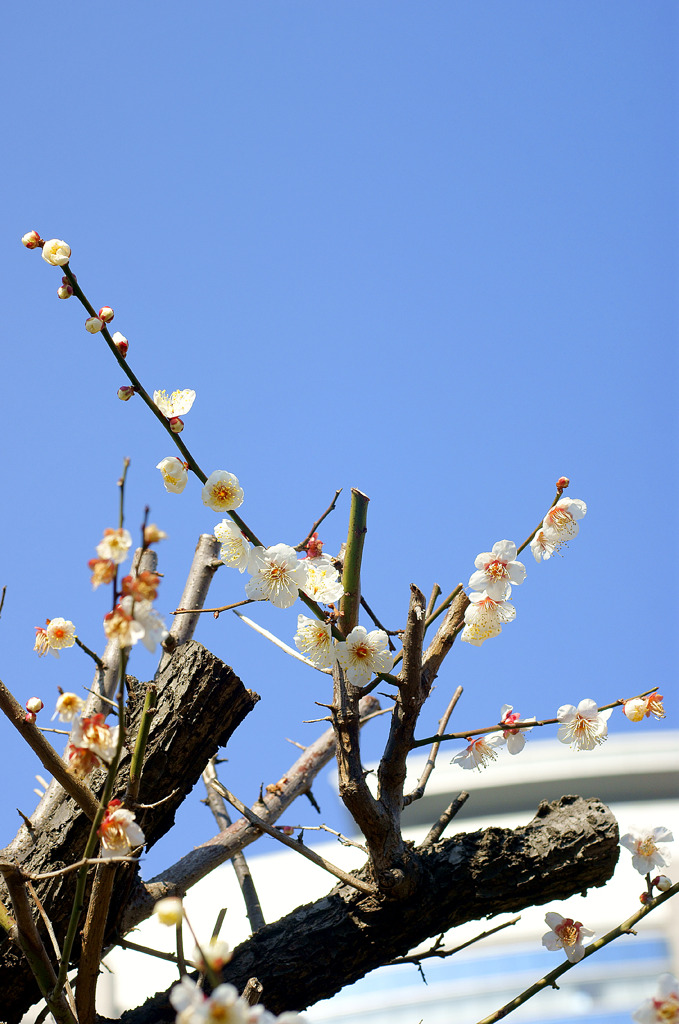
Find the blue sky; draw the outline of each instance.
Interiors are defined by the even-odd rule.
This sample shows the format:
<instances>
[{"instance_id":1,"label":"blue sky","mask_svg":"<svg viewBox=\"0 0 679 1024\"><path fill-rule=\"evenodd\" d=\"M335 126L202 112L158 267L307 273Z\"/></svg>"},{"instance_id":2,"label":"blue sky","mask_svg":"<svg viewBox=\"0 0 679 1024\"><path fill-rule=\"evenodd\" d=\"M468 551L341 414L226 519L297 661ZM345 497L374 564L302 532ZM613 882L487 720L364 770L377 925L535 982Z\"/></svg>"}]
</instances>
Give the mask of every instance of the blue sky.
<instances>
[{"instance_id":1,"label":"blue sky","mask_svg":"<svg viewBox=\"0 0 679 1024\"><path fill-rule=\"evenodd\" d=\"M204 469L236 472L246 492L241 514L267 543L298 543L339 486L345 493L321 534L332 553L346 536L349 490L354 485L371 496L364 567L364 595L391 629L403 625L410 583L449 590L471 575L475 555L500 539L523 540L545 514L562 473L590 510L566 556L538 566L527 556L528 578L514 593L517 620L480 650L459 644L447 661L421 726L430 733L457 684L466 687L455 728L491 725L504 702L542 718L587 696L602 703L658 685L668 698L668 724L676 726L676 599L670 569L676 566L677 7L672 3L601 2L272 2L257 3L15 5L4 17L5 149L2 230L7 254L3 329L4 439L2 678L20 700L89 684L90 665L78 649L40 662L32 651L33 627L59 614L73 620L83 641L100 650L107 595L91 591L86 564L105 527L117 524L117 481L124 455L131 457L126 516L135 525L146 505L171 538L161 548L161 610L168 618L176 606L197 537L219 519L202 505L196 481L180 496L165 494L155 466L173 447L139 401L117 401L121 375L100 338L86 334L80 304L55 297L61 274L18 243L28 229L70 242L73 269L93 304L115 307L114 327L130 339L129 363L148 389L194 387L198 396L182 436ZM292 662L229 615L203 621L197 637L263 698L234 739L223 778L245 801L283 774L295 755L285 738L313 740L319 727L303 724L329 696L322 677ZM0 767L13 784L0 794L5 842L15 833L16 806L30 814L37 764L6 725ZM197 794L181 816L182 835L166 839L148 859L155 870L213 831ZM251 616L290 643L299 611L257 606ZM224 568L210 595L220 605L240 599L244 578ZM325 782L317 783L325 821L346 824ZM384 723L365 734L365 759L378 757ZM131 672L150 679L154 661L135 649ZM615 712L611 730L634 728Z\"/></svg>"}]
</instances>

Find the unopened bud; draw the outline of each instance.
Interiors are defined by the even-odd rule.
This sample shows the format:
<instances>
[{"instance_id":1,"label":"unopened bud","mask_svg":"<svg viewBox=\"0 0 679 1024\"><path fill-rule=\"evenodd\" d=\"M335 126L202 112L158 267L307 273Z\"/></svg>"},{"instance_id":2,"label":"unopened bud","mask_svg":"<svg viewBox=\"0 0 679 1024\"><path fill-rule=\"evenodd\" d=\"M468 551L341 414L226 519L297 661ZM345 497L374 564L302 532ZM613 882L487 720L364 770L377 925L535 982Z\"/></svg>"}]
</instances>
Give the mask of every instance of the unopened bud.
<instances>
[{"instance_id":1,"label":"unopened bud","mask_svg":"<svg viewBox=\"0 0 679 1024\"><path fill-rule=\"evenodd\" d=\"M184 423L181 417L170 417L168 421L171 431L175 433L179 433L183 431L184 427Z\"/></svg>"},{"instance_id":2,"label":"unopened bud","mask_svg":"<svg viewBox=\"0 0 679 1024\"><path fill-rule=\"evenodd\" d=\"M563 476L557 480L556 485L557 490L562 491L569 487L570 479L564 476Z\"/></svg>"},{"instance_id":3,"label":"unopened bud","mask_svg":"<svg viewBox=\"0 0 679 1024\"><path fill-rule=\"evenodd\" d=\"M293 836L295 829L291 826L278 826L278 830L284 835L289 836Z\"/></svg>"},{"instance_id":4,"label":"unopened bud","mask_svg":"<svg viewBox=\"0 0 679 1024\"><path fill-rule=\"evenodd\" d=\"M57 289L57 294L60 299L67 299L73 295L73 290L71 284L62 285Z\"/></svg>"},{"instance_id":5,"label":"unopened bud","mask_svg":"<svg viewBox=\"0 0 679 1024\"><path fill-rule=\"evenodd\" d=\"M89 333L94 334L100 332L103 326L103 321L97 317L89 317L85 323L85 328Z\"/></svg>"},{"instance_id":6,"label":"unopened bud","mask_svg":"<svg viewBox=\"0 0 679 1024\"><path fill-rule=\"evenodd\" d=\"M664 892L670 889L672 885L671 879L665 875L661 875L654 879L653 884L659 891Z\"/></svg>"},{"instance_id":7,"label":"unopened bud","mask_svg":"<svg viewBox=\"0 0 679 1024\"><path fill-rule=\"evenodd\" d=\"M39 246L42 241L38 232L33 230L23 235L21 241L24 246L29 249L33 249Z\"/></svg>"},{"instance_id":8,"label":"unopened bud","mask_svg":"<svg viewBox=\"0 0 679 1024\"><path fill-rule=\"evenodd\" d=\"M112 308L108 306L104 306L99 310L98 317L100 319L105 323L111 322L114 317L114 312Z\"/></svg>"},{"instance_id":9,"label":"unopened bud","mask_svg":"<svg viewBox=\"0 0 679 1024\"><path fill-rule=\"evenodd\" d=\"M642 905L646 905L652 901L653 897L648 892L644 892L640 894L639 900Z\"/></svg>"},{"instance_id":10,"label":"unopened bud","mask_svg":"<svg viewBox=\"0 0 679 1024\"><path fill-rule=\"evenodd\" d=\"M630 699L624 702L622 710L624 714L630 721L637 722L642 721L644 717L648 714L648 702L642 697Z\"/></svg>"},{"instance_id":11,"label":"unopened bud","mask_svg":"<svg viewBox=\"0 0 679 1024\"><path fill-rule=\"evenodd\" d=\"M182 900L178 897L167 897L159 901L155 904L154 911L160 923L169 926L176 926L182 924L183 914L183 907Z\"/></svg>"},{"instance_id":12,"label":"unopened bud","mask_svg":"<svg viewBox=\"0 0 679 1024\"><path fill-rule=\"evenodd\" d=\"M121 332L115 332L112 336L112 340L122 357L125 358L127 354L129 345L128 340Z\"/></svg>"},{"instance_id":13,"label":"unopened bud","mask_svg":"<svg viewBox=\"0 0 679 1024\"><path fill-rule=\"evenodd\" d=\"M117 392L117 397L122 401L128 401L132 397L135 392L135 387L127 385L119 388Z\"/></svg>"},{"instance_id":14,"label":"unopened bud","mask_svg":"<svg viewBox=\"0 0 679 1024\"><path fill-rule=\"evenodd\" d=\"M33 724L36 722L36 717L35 713L27 712L25 716L25 721L30 723Z\"/></svg>"},{"instance_id":15,"label":"unopened bud","mask_svg":"<svg viewBox=\"0 0 679 1024\"><path fill-rule=\"evenodd\" d=\"M34 697L30 697L26 702L26 708L29 713L36 714L44 707L44 704L40 698Z\"/></svg>"},{"instance_id":16,"label":"unopened bud","mask_svg":"<svg viewBox=\"0 0 679 1024\"><path fill-rule=\"evenodd\" d=\"M144 543L148 545L149 544L155 543L163 539L167 539L167 534L154 523L151 523L144 528Z\"/></svg>"}]
</instances>

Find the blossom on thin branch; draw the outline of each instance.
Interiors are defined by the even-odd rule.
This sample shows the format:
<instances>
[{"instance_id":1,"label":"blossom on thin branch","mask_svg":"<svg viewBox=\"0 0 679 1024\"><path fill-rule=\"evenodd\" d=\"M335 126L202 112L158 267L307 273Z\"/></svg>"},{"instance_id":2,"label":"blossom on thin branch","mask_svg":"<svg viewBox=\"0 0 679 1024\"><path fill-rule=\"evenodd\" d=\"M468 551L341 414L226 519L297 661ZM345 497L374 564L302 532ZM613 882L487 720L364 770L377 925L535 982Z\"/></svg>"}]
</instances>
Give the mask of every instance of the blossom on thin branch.
<instances>
[{"instance_id":1,"label":"blossom on thin branch","mask_svg":"<svg viewBox=\"0 0 679 1024\"><path fill-rule=\"evenodd\" d=\"M544 518L541 529L531 543L531 549L537 562L546 560L563 546L576 536L579 531L579 520L585 516L587 509L585 502L581 500L564 497L555 503Z\"/></svg>"},{"instance_id":2,"label":"blossom on thin branch","mask_svg":"<svg viewBox=\"0 0 679 1024\"><path fill-rule=\"evenodd\" d=\"M242 505L244 494L237 477L233 474L221 470L212 472L202 489L202 499L204 504L217 512L226 512L234 510Z\"/></svg>"},{"instance_id":3,"label":"blossom on thin branch","mask_svg":"<svg viewBox=\"0 0 679 1024\"><path fill-rule=\"evenodd\" d=\"M583 926L581 922L566 918L555 912L548 912L545 916L545 921L551 930L542 937L542 944L550 951L563 949L568 960L572 963L578 963L584 956L585 951L582 941L583 937L590 937L594 935L593 931Z\"/></svg>"},{"instance_id":4,"label":"blossom on thin branch","mask_svg":"<svg viewBox=\"0 0 679 1024\"><path fill-rule=\"evenodd\" d=\"M178 417L184 415L189 412L195 400L196 392L190 389L174 390L169 397L165 390L158 390L154 391L153 400L159 411L168 418Z\"/></svg>"},{"instance_id":5,"label":"blossom on thin branch","mask_svg":"<svg viewBox=\"0 0 679 1024\"><path fill-rule=\"evenodd\" d=\"M59 650L74 646L76 641L75 628L73 622L60 617L46 620L46 627L35 627L36 633L34 648L40 657L44 656L48 651L56 657L59 657Z\"/></svg>"},{"instance_id":6,"label":"blossom on thin branch","mask_svg":"<svg viewBox=\"0 0 679 1024\"><path fill-rule=\"evenodd\" d=\"M294 641L298 650L318 668L330 668L335 660L335 655L330 624L301 614L298 617L298 626Z\"/></svg>"},{"instance_id":7,"label":"blossom on thin branch","mask_svg":"<svg viewBox=\"0 0 679 1024\"><path fill-rule=\"evenodd\" d=\"M104 530L103 538L95 548L100 559L112 561L117 565L123 562L126 558L132 543L132 539L129 531L123 528L118 528L114 529L108 528Z\"/></svg>"},{"instance_id":8,"label":"blossom on thin branch","mask_svg":"<svg viewBox=\"0 0 679 1024\"><path fill-rule=\"evenodd\" d=\"M54 266L62 266L69 262L71 254L71 249L65 241L57 239L52 239L44 242L42 249L42 256L45 261Z\"/></svg>"},{"instance_id":9,"label":"blossom on thin branch","mask_svg":"<svg viewBox=\"0 0 679 1024\"><path fill-rule=\"evenodd\" d=\"M389 650L387 634L382 630L375 630L369 633L361 626L356 626L349 634L345 641L339 642L336 647L336 656L344 672L346 680L353 685L360 686L368 683L373 674L389 672L393 664L394 657Z\"/></svg>"},{"instance_id":10,"label":"blossom on thin branch","mask_svg":"<svg viewBox=\"0 0 679 1024\"><path fill-rule=\"evenodd\" d=\"M251 551L250 544L247 538L233 521L224 518L221 523L217 524L214 529L214 535L221 545L219 556L221 561L226 565L238 569L241 574L247 569Z\"/></svg>"},{"instance_id":11,"label":"blossom on thin branch","mask_svg":"<svg viewBox=\"0 0 679 1024\"><path fill-rule=\"evenodd\" d=\"M308 557L301 560L306 574L306 581L302 588L306 595L319 603L328 605L337 602L342 598L344 591L339 572L335 567L329 555L320 555L315 557Z\"/></svg>"},{"instance_id":12,"label":"blossom on thin branch","mask_svg":"<svg viewBox=\"0 0 679 1024\"><path fill-rule=\"evenodd\" d=\"M131 855L133 849L144 845L145 841L144 833L135 820L135 814L131 811L123 808L120 800L114 799L109 802L103 819L97 831L102 844L101 857L106 858Z\"/></svg>"},{"instance_id":13,"label":"blossom on thin branch","mask_svg":"<svg viewBox=\"0 0 679 1024\"><path fill-rule=\"evenodd\" d=\"M665 712L663 704L663 695L656 693L630 699L625 701L622 708L624 714L630 721L637 722L641 721L645 717L653 716L658 719L665 718Z\"/></svg>"},{"instance_id":14,"label":"blossom on thin branch","mask_svg":"<svg viewBox=\"0 0 679 1024\"><path fill-rule=\"evenodd\" d=\"M497 759L497 750L505 744L505 738L497 732L478 737L467 737L469 745L453 757L450 764L456 764L465 769L480 769L487 766L490 762Z\"/></svg>"},{"instance_id":15,"label":"blossom on thin branch","mask_svg":"<svg viewBox=\"0 0 679 1024\"><path fill-rule=\"evenodd\" d=\"M299 590L303 587L307 579L303 561L298 560L294 547L280 543L267 548L257 546L251 550L247 569L253 575L245 587L247 597L254 600L268 600L278 608L289 608L297 599Z\"/></svg>"},{"instance_id":16,"label":"blossom on thin branch","mask_svg":"<svg viewBox=\"0 0 679 1024\"><path fill-rule=\"evenodd\" d=\"M527 726L523 728L519 729L513 727L516 722L525 721L532 722L536 721L534 717L525 719L517 712L513 712L513 706L509 705L502 705L500 722L506 726L501 735L506 740L507 748L510 754L514 755L522 751L525 745L526 739L525 734L532 729L532 726Z\"/></svg>"},{"instance_id":17,"label":"blossom on thin branch","mask_svg":"<svg viewBox=\"0 0 679 1024\"><path fill-rule=\"evenodd\" d=\"M605 741L607 737L607 721L611 714L612 708L599 712L596 702L591 699L583 699L576 707L572 705L564 705L557 710L557 720L562 723L557 732L557 738L563 743L569 744L577 750L591 750Z\"/></svg>"},{"instance_id":18,"label":"blossom on thin branch","mask_svg":"<svg viewBox=\"0 0 679 1024\"><path fill-rule=\"evenodd\" d=\"M475 560L476 572L470 577L469 586L473 591L485 591L490 598L501 601L509 597L512 585L520 585L525 578L526 572L524 565L520 562L516 561L517 549L515 544L505 539L494 544L491 552L484 552L478 555Z\"/></svg>"},{"instance_id":19,"label":"blossom on thin branch","mask_svg":"<svg viewBox=\"0 0 679 1024\"><path fill-rule=\"evenodd\" d=\"M116 571L116 563L107 558L105 559L100 558L98 559L89 559L88 565L92 573L91 578L92 587L95 589L101 585L110 583L115 579Z\"/></svg>"},{"instance_id":20,"label":"blossom on thin branch","mask_svg":"<svg viewBox=\"0 0 679 1024\"><path fill-rule=\"evenodd\" d=\"M632 866L643 875L650 873L656 867L664 868L671 862L671 853L666 849L660 847L658 843L670 843L674 841L673 833L665 827L659 827L652 829L632 827L620 840L620 845L632 852Z\"/></svg>"},{"instance_id":21,"label":"blossom on thin branch","mask_svg":"<svg viewBox=\"0 0 679 1024\"><path fill-rule=\"evenodd\" d=\"M155 467L161 471L163 483L166 490L171 493L181 493L184 489L188 480L188 468L185 462L175 456L165 458Z\"/></svg>"},{"instance_id":22,"label":"blossom on thin branch","mask_svg":"<svg viewBox=\"0 0 679 1024\"><path fill-rule=\"evenodd\" d=\"M69 722L85 708L85 701L74 693L70 692L61 693L56 703L56 708L52 719L58 716L59 720L63 722Z\"/></svg>"},{"instance_id":23,"label":"blossom on thin branch","mask_svg":"<svg viewBox=\"0 0 679 1024\"><path fill-rule=\"evenodd\" d=\"M515 608L508 600L496 600L484 592L472 592L469 596L470 602L465 611L465 626L460 636L461 640L480 647L485 640L500 635L503 624L513 620L517 614Z\"/></svg>"},{"instance_id":24,"label":"blossom on thin branch","mask_svg":"<svg viewBox=\"0 0 679 1024\"><path fill-rule=\"evenodd\" d=\"M87 763L94 760L88 769L95 767L101 762L110 763L115 755L118 743L119 729L118 725L111 727L106 724L104 715L100 713L84 719L78 715L74 716L67 752L68 761L72 766L78 765L81 760ZM86 751L91 757L83 758L75 751Z\"/></svg>"}]
</instances>

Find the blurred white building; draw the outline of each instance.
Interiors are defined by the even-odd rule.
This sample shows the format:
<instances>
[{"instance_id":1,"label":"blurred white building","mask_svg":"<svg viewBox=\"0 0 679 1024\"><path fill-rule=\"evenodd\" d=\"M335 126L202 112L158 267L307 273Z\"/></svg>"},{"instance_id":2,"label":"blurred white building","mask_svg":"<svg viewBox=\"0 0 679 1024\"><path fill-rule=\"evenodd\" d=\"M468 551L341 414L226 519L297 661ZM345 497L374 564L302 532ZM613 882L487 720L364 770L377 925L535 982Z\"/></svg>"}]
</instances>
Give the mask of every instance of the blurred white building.
<instances>
[{"instance_id":1,"label":"blurred white building","mask_svg":"<svg viewBox=\"0 0 679 1024\"><path fill-rule=\"evenodd\" d=\"M409 838L421 839L453 796L463 789L471 791L470 799L444 835L494 826L510 827L529 822L541 801L571 793L599 797L611 806L623 835L632 826L666 826L679 835L679 733L658 729L642 733L616 734L593 752L576 752L554 740L530 739L520 757L502 750L497 761L483 771L465 771L449 763L449 753L443 750L424 797L405 810L404 822ZM639 895L645 887L643 877L632 868L630 853L623 848L614 877L607 886L558 904L525 910L516 924L446 960L430 959L422 962L426 985L415 965L381 968L329 1000L311 1006L306 1015L312 1024L350 1024L360 1018L362 1024L472 1024L491 1013L562 962L563 954L542 948L541 937L548 930L543 917L550 909L581 921L599 937L639 909ZM513 1013L512 1020L550 1022L586 1020L595 1024L629 1024L631 1012L653 992L658 974L679 971L679 900L670 900L642 922L636 934L621 937L562 977L559 992L544 991ZM274 921L297 906L322 896L334 885L331 876L290 851L257 855L258 844L246 852L267 921ZM105 961L112 972L101 976L99 1011L113 1017L178 979L176 966L131 950L115 949ZM231 864L226 864L188 893L186 908L197 934L210 936L219 907L229 908L221 934L233 946L249 936L249 927ZM172 952L173 932L152 920L144 923L130 938L142 945ZM311 844L330 860L346 868L358 867L366 858L359 850L328 842ZM471 923L449 932L445 945L457 945L506 919L502 917ZM414 787L426 756L413 759L408 784ZM188 956L194 946L188 933L185 942Z\"/></svg>"}]
</instances>

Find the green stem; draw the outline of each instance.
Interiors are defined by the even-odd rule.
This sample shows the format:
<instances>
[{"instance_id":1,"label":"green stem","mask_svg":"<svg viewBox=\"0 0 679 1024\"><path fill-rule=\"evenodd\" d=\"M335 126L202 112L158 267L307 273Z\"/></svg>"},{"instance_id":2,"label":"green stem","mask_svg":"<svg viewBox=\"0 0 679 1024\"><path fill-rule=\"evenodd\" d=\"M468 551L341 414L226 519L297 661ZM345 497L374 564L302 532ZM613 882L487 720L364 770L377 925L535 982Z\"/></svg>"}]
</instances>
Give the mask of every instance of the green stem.
<instances>
[{"instance_id":1,"label":"green stem","mask_svg":"<svg viewBox=\"0 0 679 1024\"><path fill-rule=\"evenodd\" d=\"M147 689L139 729L131 762L130 773L126 796L126 800L134 801L138 798L144 758L151 722L154 714L157 701L157 686L151 682Z\"/></svg>"},{"instance_id":2,"label":"green stem","mask_svg":"<svg viewBox=\"0 0 679 1024\"><path fill-rule=\"evenodd\" d=\"M343 577L344 596L341 600L339 626L340 630L346 637L358 623L360 604L360 574L367 519L367 510L369 499L366 495L352 487L352 494Z\"/></svg>"}]
</instances>

